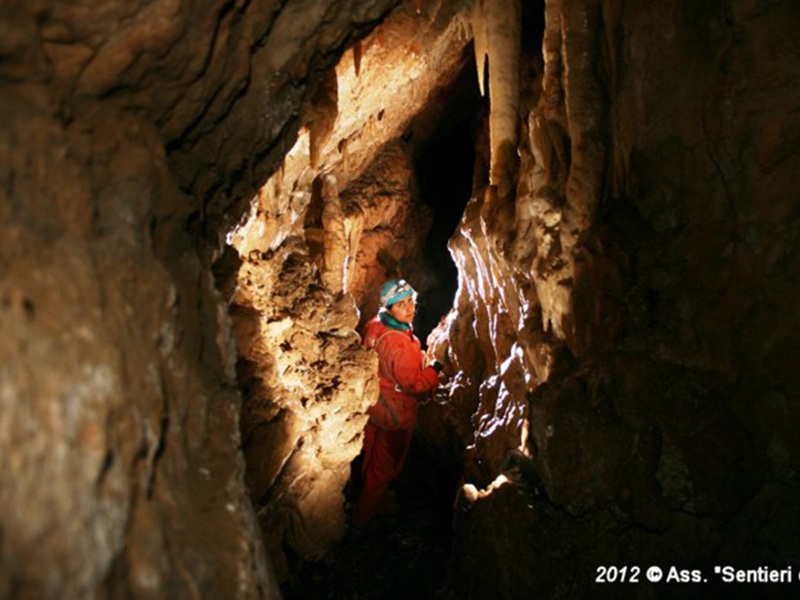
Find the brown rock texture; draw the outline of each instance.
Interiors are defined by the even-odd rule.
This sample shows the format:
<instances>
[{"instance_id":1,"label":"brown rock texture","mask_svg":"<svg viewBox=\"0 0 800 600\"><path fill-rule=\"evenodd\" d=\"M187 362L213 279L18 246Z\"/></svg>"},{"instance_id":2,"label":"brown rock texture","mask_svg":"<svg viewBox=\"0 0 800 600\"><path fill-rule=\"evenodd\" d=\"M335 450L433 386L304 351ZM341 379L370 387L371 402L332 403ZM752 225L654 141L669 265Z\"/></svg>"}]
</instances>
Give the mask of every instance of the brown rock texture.
<instances>
[{"instance_id":1,"label":"brown rock texture","mask_svg":"<svg viewBox=\"0 0 800 600\"><path fill-rule=\"evenodd\" d=\"M143 3L6 3L0 10L0 119L0 166L3 248L0 258L1 397L0 446L5 457L0 475L0 596L19 598L247 598L279 596L244 483L239 431L240 396L235 376L236 351L226 306L215 288L210 266L221 250L222 221L237 222L244 191L257 189L279 162L297 128L297 111L317 72L331 66L350 40L376 24L393 2L324 2L264 3L205 1L191 6L166 0Z\"/></svg>"},{"instance_id":2,"label":"brown rock texture","mask_svg":"<svg viewBox=\"0 0 800 600\"><path fill-rule=\"evenodd\" d=\"M344 526L344 497L342 492L350 474L350 463L359 452L366 410L377 393L375 356L363 349L355 330L359 317L351 296L326 290L302 237L303 220L294 223L287 218L271 221L287 228L274 231L275 236L262 237L265 222L270 223L269 209L262 204L251 220L236 232L234 245L243 258L231 302L239 352L238 375L247 397L243 410L242 428L251 497L259 510L271 555L281 560L284 541L306 558L319 558L333 541L341 536Z\"/></svg>"},{"instance_id":3,"label":"brown rock texture","mask_svg":"<svg viewBox=\"0 0 800 600\"><path fill-rule=\"evenodd\" d=\"M479 188L451 245L459 266L461 286L453 316L437 335L463 373L453 393L476 397L475 431L464 472L468 480L485 487L504 471L512 481L487 495L464 493L456 527L456 584L462 595L488 593L487 581L496 582L495 593L516 597L524 589L551 597L604 596L588 576L570 576L571 569L590 574L599 564L686 564L705 569L712 579L714 563L783 564L797 552L797 438L789 432L798 418L799 379L787 366L797 360L798 210L794 192L799 157L789 140L800 104L796 72L800 51L792 25L800 16L797 7L783 2L757 8L753 3L693 4L675 1L652 6L628 3L546 2L542 86L524 105L536 105L526 116L517 195L511 204ZM506 455L519 448L528 455L525 472L507 472ZM496 533L508 521L527 528L528 535ZM528 489L545 489L547 500L525 498Z\"/></svg>"},{"instance_id":4,"label":"brown rock texture","mask_svg":"<svg viewBox=\"0 0 800 600\"><path fill-rule=\"evenodd\" d=\"M0 499L0 598L276 598L289 553L313 560L328 551L344 527L343 492L375 385L375 357L361 349L356 329L375 309L374 293L384 276L397 273L426 282L419 245L431 218L418 204L412 161L428 125L444 117L436 105L468 61L474 2L367 0L74 2L12 0L0 6ZM723 2L545 0L542 48L530 46L529 21L521 24L518 151L480 131L474 196L450 245L460 273L454 310L432 338L433 353L454 367L447 406L427 406L422 427L450 457L463 451L465 485L456 502L452 587L459 597L632 597L658 590L592 588L598 564L785 565L798 556L798 349L798 84L800 3L733 0ZM511 54L495 64L502 104L516 107ZM489 116L505 142L515 138L513 111ZM503 2L507 15L532 16L531 4ZM486 188L492 163L503 186Z\"/></svg>"},{"instance_id":5,"label":"brown rock texture","mask_svg":"<svg viewBox=\"0 0 800 600\"><path fill-rule=\"evenodd\" d=\"M0 415L0 442L6 457L1 470L2 532L0 596L27 598L84 598L127 593L137 597L190 596L202 588L210 595L258 596L258 587L268 582L263 552L254 541L257 526L242 485L243 467L236 432L239 404L224 312L203 314L218 302L212 283L188 248L167 267L161 242L146 225L158 204L179 204L182 200L165 166L164 152L156 131L136 118L98 108L89 122L77 120L66 128L41 105L41 96L4 97L2 147L4 172L2 229L8 242L2 256L2 411ZM215 571L205 561L215 554Z\"/></svg>"},{"instance_id":6,"label":"brown rock texture","mask_svg":"<svg viewBox=\"0 0 800 600\"><path fill-rule=\"evenodd\" d=\"M386 150L364 177L355 181L341 199L331 189L336 185L332 177L319 186L323 212L318 223L308 217L292 220L274 214L278 196L269 195L269 183L250 220L232 234L233 244L242 259L231 300L239 354L239 380L246 392L242 426L250 489L273 556L281 557L284 542L305 558L320 558L344 530L344 488L350 476L350 464L360 451L367 409L377 398L376 356L362 347L356 331L360 315L355 298L341 290L347 261L352 285L378 296L375 287L383 282L388 268L418 252L424 228L419 226L411 196L408 158L398 146ZM313 260L314 244L305 243L311 238L320 239L318 263ZM358 234L344 239L352 220L358 219ZM332 263L336 264L334 285L325 285ZM279 228L265 234L270 226Z\"/></svg>"}]
</instances>

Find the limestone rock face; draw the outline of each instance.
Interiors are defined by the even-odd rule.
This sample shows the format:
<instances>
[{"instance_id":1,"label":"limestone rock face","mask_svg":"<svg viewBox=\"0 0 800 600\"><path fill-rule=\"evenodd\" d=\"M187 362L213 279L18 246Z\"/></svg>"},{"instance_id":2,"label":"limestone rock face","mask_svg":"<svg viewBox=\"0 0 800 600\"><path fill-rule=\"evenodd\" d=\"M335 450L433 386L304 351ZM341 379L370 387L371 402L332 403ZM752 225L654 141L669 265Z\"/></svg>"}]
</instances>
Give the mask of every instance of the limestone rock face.
<instances>
[{"instance_id":1,"label":"limestone rock face","mask_svg":"<svg viewBox=\"0 0 800 600\"><path fill-rule=\"evenodd\" d=\"M3 97L1 149L6 182L2 192L2 230L8 244L3 248L0 323L3 332L0 437L4 458L0 479L2 535L0 593L3 597L85 598L124 594L139 597L190 596L202 587L209 595L258 596L259 586L269 581L263 552L255 542L257 526L242 483L243 467L236 428L239 406L225 312L205 311L219 302L212 282L184 240L184 250L169 263L162 242L145 224L161 208L183 202L166 168L158 133L136 118L98 109L91 122L79 121L67 128L53 118L43 97ZM212 571L207 558L219 552ZM181 245L179 234L171 235L171 244Z\"/></svg>"},{"instance_id":2,"label":"limestone rock face","mask_svg":"<svg viewBox=\"0 0 800 600\"><path fill-rule=\"evenodd\" d=\"M362 34L380 19L393 2L226 2L210 0L191 7L167 0L144 3L6 3L0 10L0 229L5 236L0 258L0 450L0 596L26 598L250 598L279 596L245 484L239 425L241 402L236 376L236 346L224 300L216 290L210 263L220 254L223 220L236 222L242 211L225 212L263 182L291 144L297 113L316 71L331 66L354 35ZM350 361L346 346L334 345L325 360ZM354 327L353 308L346 307L348 327ZM299 312L316 310L310 301ZM288 426L273 435L283 440Z\"/></svg>"},{"instance_id":3,"label":"limestone rock face","mask_svg":"<svg viewBox=\"0 0 800 600\"><path fill-rule=\"evenodd\" d=\"M239 352L238 375L247 397L242 416L243 441L251 496L258 507L272 556L281 559L284 540L305 557L319 557L344 531L344 487L350 476L349 465L360 450L366 410L377 393L376 357L363 348L355 331L359 316L351 296L326 290L301 236L303 221L270 220L269 207L262 205L236 233L235 246L243 258L231 302ZM288 228L274 231L275 237L262 237L265 222Z\"/></svg>"},{"instance_id":4,"label":"limestone rock face","mask_svg":"<svg viewBox=\"0 0 800 600\"><path fill-rule=\"evenodd\" d=\"M300 182L308 180L310 164L298 171L290 159L311 160L307 154L290 155L283 168L265 185L247 220L229 236L241 263L229 286L239 355L238 378L246 392L242 418L243 440L251 492L271 551L285 573L283 545L287 544L305 558L320 558L342 534L344 526L344 488L350 476L350 464L360 452L367 409L378 399L377 355L363 348L356 329L377 312L379 288L387 277L415 273L430 216L414 195L414 180L408 149L400 141L384 147L369 168L340 193L334 175L319 175L302 194L286 177L297 176ZM296 191L291 196L281 192L289 187Z\"/></svg>"},{"instance_id":5,"label":"limestone rock face","mask_svg":"<svg viewBox=\"0 0 800 600\"><path fill-rule=\"evenodd\" d=\"M412 161L412 145L399 137L435 93L456 77L465 62L465 40L455 7L446 2L434 11L416 11L410 3L399 7L371 34L351 48L323 78L301 112L302 128L280 167L261 188L244 219L227 236L236 258L226 267L223 287L230 300L238 350L238 379L245 392L241 423L250 491L268 547L280 575L288 574L286 549L304 559L319 559L344 532L344 488L350 476L350 466L361 450L367 408L378 400L376 355L362 348L356 330L377 313L379 288L388 277L406 276L413 281L425 279L421 249L432 217L419 201Z\"/></svg>"},{"instance_id":6,"label":"limestone rock face","mask_svg":"<svg viewBox=\"0 0 800 600\"><path fill-rule=\"evenodd\" d=\"M473 580L473 591L486 579L552 596L567 595L568 574L552 579L538 575L582 562L584 573L616 556L633 565L679 560L700 566L721 561L786 561L796 550L796 464L800 445L788 429L798 420L798 377L786 367L798 356L796 284L798 268L797 203L793 196L799 157L784 133L793 130L800 98L794 85L800 49L790 26L800 15L796 6L776 5L756 11L748 2L733 2L728 9L668 1L657 8L618 3L546 2L542 91L522 104L535 107L526 115L517 195L512 204L479 189L451 246L461 273L455 313L436 335L463 373L453 393L476 397L475 432L465 469L468 479L485 487L506 469L507 452L520 449L529 456L527 484L542 483L549 499L544 505L506 491L480 496L466 494L454 552L463 563L455 578L462 586L478 564L495 564ZM492 549L480 545L507 522L529 523L530 536L516 536ZM584 547L603 548L598 556L563 548L565 536ZM785 531L769 541L766 524L773 512ZM593 525L592 531L564 530L571 515ZM598 537L612 514L616 526ZM523 556L543 558L525 567Z\"/></svg>"}]
</instances>

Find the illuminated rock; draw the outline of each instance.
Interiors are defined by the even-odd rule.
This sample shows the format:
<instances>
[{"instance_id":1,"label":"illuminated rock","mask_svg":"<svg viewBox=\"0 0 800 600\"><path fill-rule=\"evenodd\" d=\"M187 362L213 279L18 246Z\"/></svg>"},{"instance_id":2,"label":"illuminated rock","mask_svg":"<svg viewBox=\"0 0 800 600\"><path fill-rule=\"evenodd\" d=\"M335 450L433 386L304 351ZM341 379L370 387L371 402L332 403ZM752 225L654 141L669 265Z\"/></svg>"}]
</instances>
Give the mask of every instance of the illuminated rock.
<instances>
[{"instance_id":1,"label":"illuminated rock","mask_svg":"<svg viewBox=\"0 0 800 600\"><path fill-rule=\"evenodd\" d=\"M474 193L450 246L460 274L454 310L431 338L431 352L455 368L447 404L426 405L419 429L463 469L465 486L456 517L453 568L456 596L580 597L587 594L587 573L614 556L643 564L728 562L785 565L796 556L798 524L798 365L797 62L798 3L547 0L543 2L206 2L188 11L184 2L59 3L46 1L0 7L0 452L0 598L275 598L287 552L316 560L331 548L345 527L343 491L375 388L375 357L361 348L356 329L375 309L375 289L388 274L421 268L420 243L431 217L415 203L414 153L459 100L443 99L466 67L488 83L490 114L477 116ZM510 452L540 477L548 498L532 498L504 470ZM543 12L541 44L532 32L534 11Z\"/></svg>"}]
</instances>

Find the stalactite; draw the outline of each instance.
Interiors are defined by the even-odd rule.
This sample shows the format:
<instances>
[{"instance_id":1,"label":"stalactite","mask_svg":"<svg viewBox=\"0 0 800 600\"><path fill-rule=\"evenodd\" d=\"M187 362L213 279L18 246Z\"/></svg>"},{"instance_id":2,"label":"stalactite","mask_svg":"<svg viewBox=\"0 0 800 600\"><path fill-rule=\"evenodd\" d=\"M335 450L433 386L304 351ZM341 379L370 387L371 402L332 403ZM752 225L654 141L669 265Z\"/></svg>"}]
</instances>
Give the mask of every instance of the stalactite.
<instances>
[{"instance_id":1,"label":"stalactite","mask_svg":"<svg viewBox=\"0 0 800 600\"><path fill-rule=\"evenodd\" d=\"M356 202L340 199L337 179L332 174L321 176L321 197L323 204L321 218L322 234L321 238L322 256L321 277L327 289L336 294L349 291L353 280L364 223L364 212Z\"/></svg>"},{"instance_id":2,"label":"stalactite","mask_svg":"<svg viewBox=\"0 0 800 600\"><path fill-rule=\"evenodd\" d=\"M519 65L521 45L521 10L519 0L476 0L471 17L480 92L485 96L485 84L484 77L487 59L489 68L490 126L490 184L498 187L498 197L507 198L513 191L517 165L516 155L519 102Z\"/></svg>"},{"instance_id":3,"label":"stalactite","mask_svg":"<svg viewBox=\"0 0 800 600\"><path fill-rule=\"evenodd\" d=\"M362 55L363 51L362 44L360 40L356 40L353 44L352 48L353 50L353 58L354 68L356 76L360 75Z\"/></svg>"},{"instance_id":4,"label":"stalactite","mask_svg":"<svg viewBox=\"0 0 800 600\"><path fill-rule=\"evenodd\" d=\"M312 97L307 119L309 134L309 143L310 165L316 170L319 166L319 162L322 146L328 139L338 116L338 82L335 70L331 69L320 83Z\"/></svg>"},{"instance_id":5,"label":"stalactite","mask_svg":"<svg viewBox=\"0 0 800 600\"><path fill-rule=\"evenodd\" d=\"M343 291L346 293L351 293L356 271L358 253L364 226L364 212L358 204L354 203L343 203L342 209L345 215L344 228L346 247L346 255L344 264L343 283Z\"/></svg>"},{"instance_id":6,"label":"stalactite","mask_svg":"<svg viewBox=\"0 0 800 600\"><path fill-rule=\"evenodd\" d=\"M473 8L471 19L478 83L481 96L485 96L485 71L488 46L486 23L483 8L483 1L477 0Z\"/></svg>"}]
</instances>

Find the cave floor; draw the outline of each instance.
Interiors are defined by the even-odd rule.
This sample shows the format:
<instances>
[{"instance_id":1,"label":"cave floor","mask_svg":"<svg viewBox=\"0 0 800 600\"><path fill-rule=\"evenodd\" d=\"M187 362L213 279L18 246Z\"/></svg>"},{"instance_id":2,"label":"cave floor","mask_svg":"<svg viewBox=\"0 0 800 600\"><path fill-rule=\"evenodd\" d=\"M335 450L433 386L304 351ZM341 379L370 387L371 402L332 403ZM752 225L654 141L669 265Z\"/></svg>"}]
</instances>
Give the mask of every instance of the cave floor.
<instances>
[{"instance_id":1,"label":"cave floor","mask_svg":"<svg viewBox=\"0 0 800 600\"><path fill-rule=\"evenodd\" d=\"M359 530L349 526L344 537L323 560L316 562L297 562L291 577L281 588L285 600L318 599L342 600L446 598L447 567L450 554L452 525L452 506L457 478L436 465L436 461L420 439L415 436L404 470L392 486L395 507L390 513L373 518L367 527ZM359 484L360 461L353 463L351 483L345 491L349 515Z\"/></svg>"}]
</instances>

